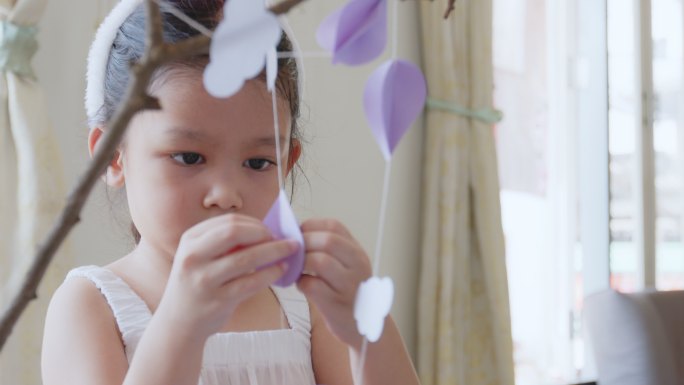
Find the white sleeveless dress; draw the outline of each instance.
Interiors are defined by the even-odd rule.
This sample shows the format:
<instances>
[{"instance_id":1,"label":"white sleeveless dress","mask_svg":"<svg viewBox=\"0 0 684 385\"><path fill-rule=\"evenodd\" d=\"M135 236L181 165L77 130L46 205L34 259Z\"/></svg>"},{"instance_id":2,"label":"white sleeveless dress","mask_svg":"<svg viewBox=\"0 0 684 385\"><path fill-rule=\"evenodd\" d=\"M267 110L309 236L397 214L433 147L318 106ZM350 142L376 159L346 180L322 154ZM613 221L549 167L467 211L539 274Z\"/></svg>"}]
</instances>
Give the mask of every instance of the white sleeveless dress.
<instances>
[{"instance_id":1,"label":"white sleeveless dress","mask_svg":"<svg viewBox=\"0 0 684 385\"><path fill-rule=\"evenodd\" d=\"M311 328L309 308L305 297L293 286L285 289L272 287L291 328L278 330L215 334L208 339L205 346L199 384L204 385L315 385L311 357L310 332ZM142 335L152 316L146 304L123 280L108 269L96 266L83 266L70 271L66 279L81 277L90 280L101 292L111 308L122 336L125 347L125 352L130 365Z\"/></svg>"}]
</instances>

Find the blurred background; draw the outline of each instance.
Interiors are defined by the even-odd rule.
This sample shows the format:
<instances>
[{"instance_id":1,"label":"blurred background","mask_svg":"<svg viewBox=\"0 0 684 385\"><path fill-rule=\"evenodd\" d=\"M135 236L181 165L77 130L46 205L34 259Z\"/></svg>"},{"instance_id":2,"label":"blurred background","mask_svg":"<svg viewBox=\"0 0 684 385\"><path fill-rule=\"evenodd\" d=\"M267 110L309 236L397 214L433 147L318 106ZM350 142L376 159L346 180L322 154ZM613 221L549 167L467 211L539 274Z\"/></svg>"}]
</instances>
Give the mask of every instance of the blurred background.
<instances>
[{"instance_id":1,"label":"blurred background","mask_svg":"<svg viewBox=\"0 0 684 385\"><path fill-rule=\"evenodd\" d=\"M518 385L554 385L596 380L597 372L583 319L584 298L607 289L628 293L647 289L684 290L684 38L684 0L491 0L494 107L503 112L504 119L493 127L497 158L516 381ZM356 68L334 67L321 53L313 37L319 22L342 2L310 1L287 16L303 50L311 55L305 59L304 133L307 140L302 164L306 178L301 178L295 191L294 207L301 219L313 216L336 217L346 223L368 252L375 247L384 162L365 122L360 98L367 77L388 54L368 65ZM62 157L66 186L73 186L87 165L87 128L83 103L86 57L95 30L116 0L73 0L48 3L38 34L40 49L32 62L44 91ZM420 120L404 139L395 154L381 274L393 277L397 290L393 313L413 357L417 358L420 266L425 145L424 123ZM80 223L71 234L61 262L67 266L110 263L133 247L125 205L120 195L98 186L89 200ZM397 11L399 20L398 55L419 64L427 61L422 47L419 2L401 1ZM8 353L29 348L11 345L0 357L0 383L17 384L8 376ZM39 347L27 353L37 357Z\"/></svg>"},{"instance_id":2,"label":"blurred background","mask_svg":"<svg viewBox=\"0 0 684 385\"><path fill-rule=\"evenodd\" d=\"M582 322L583 298L608 287L624 292L637 292L645 289L672 290L684 288L684 250L682 242L684 149L683 92L683 5L681 0L652 0L648 1L494 0L495 101L507 117L495 128L500 171L502 212L506 240L517 384L563 383L596 377Z\"/></svg>"}]
</instances>

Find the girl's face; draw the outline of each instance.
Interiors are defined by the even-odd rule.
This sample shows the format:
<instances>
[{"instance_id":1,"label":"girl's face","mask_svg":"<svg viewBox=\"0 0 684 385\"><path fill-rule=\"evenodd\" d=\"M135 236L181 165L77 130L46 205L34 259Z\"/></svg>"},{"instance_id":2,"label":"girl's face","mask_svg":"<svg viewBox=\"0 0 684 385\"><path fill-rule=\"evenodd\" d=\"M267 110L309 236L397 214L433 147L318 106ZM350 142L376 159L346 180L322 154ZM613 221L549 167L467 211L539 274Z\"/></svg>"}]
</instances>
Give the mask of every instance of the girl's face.
<instances>
[{"instance_id":1,"label":"girl's face","mask_svg":"<svg viewBox=\"0 0 684 385\"><path fill-rule=\"evenodd\" d=\"M142 241L170 256L174 255L180 238L185 230L208 218L228 213L239 213L263 219L279 193L273 112L271 98L262 81L249 80L239 93L228 99L216 99L205 92L199 73L184 73L180 76L169 75L153 92L163 106L163 110L142 112L133 119L125 140L120 164L122 181L125 185L132 220L142 236ZM299 155L299 145L295 143L296 150L289 154L287 146L290 129L290 116L287 102L278 99L280 139L284 172L289 172L288 159L291 154L294 161Z\"/></svg>"}]
</instances>

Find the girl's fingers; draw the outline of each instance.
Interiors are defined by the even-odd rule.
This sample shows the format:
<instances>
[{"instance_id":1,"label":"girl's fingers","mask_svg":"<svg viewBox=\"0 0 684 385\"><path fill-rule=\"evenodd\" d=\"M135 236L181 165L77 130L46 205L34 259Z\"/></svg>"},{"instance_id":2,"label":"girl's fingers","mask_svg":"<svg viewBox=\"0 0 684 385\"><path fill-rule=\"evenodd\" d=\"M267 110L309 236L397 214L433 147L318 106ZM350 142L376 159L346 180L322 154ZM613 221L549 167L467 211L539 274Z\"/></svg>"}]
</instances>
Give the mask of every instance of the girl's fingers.
<instances>
[{"instance_id":1,"label":"girl's fingers","mask_svg":"<svg viewBox=\"0 0 684 385\"><path fill-rule=\"evenodd\" d=\"M260 221L255 218L239 214L227 214L213 217L198 223L190 228L184 233L183 237L189 239L196 238L217 227L222 225L229 224L238 225L251 223L257 225L261 223Z\"/></svg>"},{"instance_id":2,"label":"girl's fingers","mask_svg":"<svg viewBox=\"0 0 684 385\"><path fill-rule=\"evenodd\" d=\"M221 288L222 296L238 303L252 296L276 282L284 273L287 269L287 266L283 264L276 264L266 268L244 275L229 282Z\"/></svg>"},{"instance_id":3,"label":"girl's fingers","mask_svg":"<svg viewBox=\"0 0 684 385\"><path fill-rule=\"evenodd\" d=\"M302 275L297 282L297 287L304 293L306 297L311 299L322 311L328 306L332 306L333 304L339 297L338 293L332 288L321 278L306 275Z\"/></svg>"},{"instance_id":4,"label":"girl's fingers","mask_svg":"<svg viewBox=\"0 0 684 385\"><path fill-rule=\"evenodd\" d=\"M208 229L202 234L191 239L182 241L179 245L179 252L187 259L194 261L204 261L214 259L226 254L235 248L248 246L268 241L272 239L271 233L265 226L260 223L243 222L239 224L233 223L219 222L212 228Z\"/></svg>"},{"instance_id":5,"label":"girl's fingers","mask_svg":"<svg viewBox=\"0 0 684 385\"><path fill-rule=\"evenodd\" d=\"M352 235L346 227L338 221L333 219L312 218L302 223L301 228L302 232L319 232L317 231L330 232L335 233L341 236L346 238L353 239Z\"/></svg>"},{"instance_id":6,"label":"girl's fingers","mask_svg":"<svg viewBox=\"0 0 684 385\"><path fill-rule=\"evenodd\" d=\"M353 277L349 277L349 272L346 267L341 264L339 260L328 254L323 252L307 252L304 267L304 271L308 273L312 273L319 278L325 281L329 287L339 293L343 293L351 288L349 286L353 281Z\"/></svg>"},{"instance_id":7,"label":"girl's fingers","mask_svg":"<svg viewBox=\"0 0 684 385\"><path fill-rule=\"evenodd\" d=\"M297 287L301 290L318 310L325 322L326 328L335 335L341 341L351 346L360 346L360 342L362 338L358 331L356 322L353 315L354 297L344 296L338 295L333 289L328 286L326 282L317 277L303 276L297 283Z\"/></svg>"},{"instance_id":8,"label":"girl's fingers","mask_svg":"<svg viewBox=\"0 0 684 385\"><path fill-rule=\"evenodd\" d=\"M365 253L357 243L351 240L338 234L324 231L308 232L303 234L307 252L322 252L334 256L345 267L349 269L359 268L361 263L367 262L368 258ZM360 254L364 257L361 259L357 258Z\"/></svg>"},{"instance_id":9,"label":"girl's fingers","mask_svg":"<svg viewBox=\"0 0 684 385\"><path fill-rule=\"evenodd\" d=\"M275 263L295 252L300 247L296 241L286 240L279 241L267 242L245 248L217 259L207 266L207 277L208 281L219 286L224 285L230 281L242 276L250 274L256 270Z\"/></svg>"}]
</instances>

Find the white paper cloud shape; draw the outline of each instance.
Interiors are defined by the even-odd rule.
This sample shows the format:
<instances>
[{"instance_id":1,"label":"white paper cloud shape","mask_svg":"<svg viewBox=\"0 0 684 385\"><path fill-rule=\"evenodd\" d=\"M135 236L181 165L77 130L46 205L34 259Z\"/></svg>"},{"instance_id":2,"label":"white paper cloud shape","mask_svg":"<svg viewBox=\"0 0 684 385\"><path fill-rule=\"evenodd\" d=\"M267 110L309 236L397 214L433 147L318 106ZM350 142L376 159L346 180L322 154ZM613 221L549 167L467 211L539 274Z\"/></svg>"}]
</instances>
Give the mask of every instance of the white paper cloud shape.
<instances>
[{"instance_id":1,"label":"white paper cloud shape","mask_svg":"<svg viewBox=\"0 0 684 385\"><path fill-rule=\"evenodd\" d=\"M281 35L281 29L276 16L266 9L262 1L254 0L233 0L226 2L224 8L224 18L213 35L210 51L210 62L204 72L204 85L208 93L217 98L227 98L238 92L242 87L246 80L253 78L263 70L267 55L277 45Z\"/></svg>"},{"instance_id":2,"label":"white paper cloud shape","mask_svg":"<svg viewBox=\"0 0 684 385\"><path fill-rule=\"evenodd\" d=\"M376 342L382 334L385 319L389 313L393 302L394 294L394 285L392 279L388 277L380 278L375 276L360 284L356 297L354 315L359 333L367 338L369 342Z\"/></svg>"}]
</instances>

